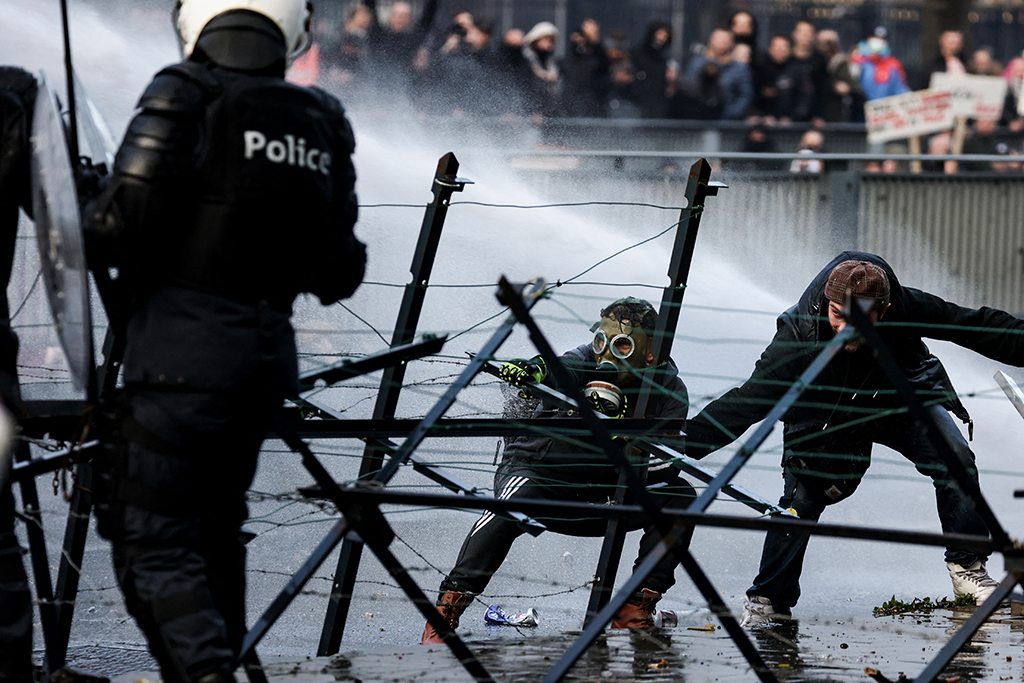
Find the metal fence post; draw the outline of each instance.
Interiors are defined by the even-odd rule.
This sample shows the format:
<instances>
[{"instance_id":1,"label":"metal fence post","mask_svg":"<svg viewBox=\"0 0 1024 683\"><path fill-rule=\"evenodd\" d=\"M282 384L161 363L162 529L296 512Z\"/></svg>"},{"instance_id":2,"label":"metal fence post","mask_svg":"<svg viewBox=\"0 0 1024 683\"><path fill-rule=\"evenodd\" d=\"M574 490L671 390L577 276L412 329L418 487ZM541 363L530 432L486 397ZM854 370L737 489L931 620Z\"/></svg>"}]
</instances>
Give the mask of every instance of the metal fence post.
<instances>
[{"instance_id":1,"label":"metal fence post","mask_svg":"<svg viewBox=\"0 0 1024 683\"><path fill-rule=\"evenodd\" d=\"M456 177L460 165L454 154L450 152L439 160L431 188L434 196L432 203L427 206L410 269L413 278L406 286L391 342L392 347L410 343L414 339L445 219L452 194L463 189L467 181ZM346 538L342 545L317 654L323 656L337 653L340 647L362 551L363 543ZM384 370L373 414L373 419L386 419L394 417L406 370L406 362L401 362ZM378 471L383 460L382 453L371 443L367 443L359 469L359 478L363 479Z\"/></svg>"},{"instance_id":2,"label":"metal fence post","mask_svg":"<svg viewBox=\"0 0 1024 683\"><path fill-rule=\"evenodd\" d=\"M708 196L714 196L722 185L710 182L711 166L703 157L691 166L685 195L686 204L681 211L668 271L669 285L664 288L652 348L656 367L668 361L682 303L705 201ZM585 621L587 625L607 602L612 593L625 535L624 526L619 519L610 519L608 523L588 606ZM650 398L651 385L645 381L633 417L644 417ZM617 504L623 504L625 493L625 473L621 473L615 500ZM640 469L645 475L646 466Z\"/></svg>"}]
</instances>

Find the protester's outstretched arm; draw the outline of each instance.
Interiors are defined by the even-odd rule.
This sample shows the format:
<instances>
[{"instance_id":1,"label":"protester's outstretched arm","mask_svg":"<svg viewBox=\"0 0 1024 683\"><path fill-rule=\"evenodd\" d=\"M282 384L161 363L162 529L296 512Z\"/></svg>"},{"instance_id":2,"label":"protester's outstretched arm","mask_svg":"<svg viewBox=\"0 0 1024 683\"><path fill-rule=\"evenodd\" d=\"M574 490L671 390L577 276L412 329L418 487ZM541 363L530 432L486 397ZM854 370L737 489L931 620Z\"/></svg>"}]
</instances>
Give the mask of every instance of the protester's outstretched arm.
<instances>
[{"instance_id":1,"label":"protester's outstretched arm","mask_svg":"<svg viewBox=\"0 0 1024 683\"><path fill-rule=\"evenodd\" d=\"M909 302L908 315L914 333L921 336L949 341L974 351L996 361L1020 367L1024 365L1024 320L998 309L986 307L971 309L944 300L937 296L913 288L903 287Z\"/></svg>"},{"instance_id":2,"label":"protester's outstretched arm","mask_svg":"<svg viewBox=\"0 0 1024 683\"><path fill-rule=\"evenodd\" d=\"M734 441L751 426L763 419L812 360L814 350L809 343L798 341L792 328L780 320L776 336L757 361L753 374L742 385L731 390L705 407L698 415L686 422L686 455L700 459Z\"/></svg>"}]
</instances>

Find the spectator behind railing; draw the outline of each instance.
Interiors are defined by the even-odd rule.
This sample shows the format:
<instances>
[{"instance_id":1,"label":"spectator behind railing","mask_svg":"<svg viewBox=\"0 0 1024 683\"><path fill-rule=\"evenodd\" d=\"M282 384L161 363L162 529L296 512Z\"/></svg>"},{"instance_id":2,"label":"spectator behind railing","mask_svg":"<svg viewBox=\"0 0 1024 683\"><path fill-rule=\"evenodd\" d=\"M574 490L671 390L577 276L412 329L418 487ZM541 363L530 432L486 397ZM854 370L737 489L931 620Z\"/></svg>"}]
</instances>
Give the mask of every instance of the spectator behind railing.
<instances>
[{"instance_id":1,"label":"spectator behind railing","mask_svg":"<svg viewBox=\"0 0 1024 683\"><path fill-rule=\"evenodd\" d=\"M641 115L633 100L633 92L636 70L632 62L625 33L620 30L613 30L609 34L606 44L606 51L609 61L609 90L607 104L608 117L619 118L637 118Z\"/></svg>"},{"instance_id":2,"label":"spectator behind railing","mask_svg":"<svg viewBox=\"0 0 1024 683\"><path fill-rule=\"evenodd\" d=\"M767 53L762 53L753 66L753 82L755 90L754 107L756 113L768 119L786 122L790 120L789 103L792 99L791 92L795 85L793 75L789 72L792 51L790 37L783 33L776 33L771 37Z\"/></svg>"},{"instance_id":3,"label":"spectator behind railing","mask_svg":"<svg viewBox=\"0 0 1024 683\"><path fill-rule=\"evenodd\" d=\"M888 158L881 160L870 160L863 163L862 168L865 173L876 174L893 174L899 172L898 162L892 158Z\"/></svg>"},{"instance_id":4,"label":"spectator behind railing","mask_svg":"<svg viewBox=\"0 0 1024 683\"><path fill-rule=\"evenodd\" d=\"M1000 123L1007 126L1012 133L1020 133L1024 128L1024 119L1019 112L1019 101L1022 90L1022 82L1024 82L1024 58L1018 56L1010 60L1002 75L1008 84L1007 93L1001 118Z\"/></svg>"},{"instance_id":5,"label":"spectator behind railing","mask_svg":"<svg viewBox=\"0 0 1024 683\"><path fill-rule=\"evenodd\" d=\"M824 123L828 94L827 59L816 50L817 31L813 23L804 19L796 23L792 32L792 54L793 72L796 78L796 86L793 90L793 100L791 118L795 121L805 122L809 121L819 126Z\"/></svg>"},{"instance_id":6,"label":"spectator behind railing","mask_svg":"<svg viewBox=\"0 0 1024 683\"><path fill-rule=\"evenodd\" d=\"M610 86L610 66L609 59L601 43L600 26L596 20L589 18L583 21L579 29L570 35L569 48L563 63L563 77L564 81L562 114L569 117L604 117L606 113L606 103Z\"/></svg>"},{"instance_id":7,"label":"spectator behind railing","mask_svg":"<svg viewBox=\"0 0 1024 683\"><path fill-rule=\"evenodd\" d=\"M1008 154L1008 149L1005 143L1000 143L994 136L998 121L992 120L980 119L975 121L973 127L963 145L962 154L992 155L1001 154ZM1002 170L993 162L987 162L965 161L960 164L960 170L964 172L989 172ZM1004 145L1001 149L1000 144Z\"/></svg>"},{"instance_id":8,"label":"spectator behind railing","mask_svg":"<svg viewBox=\"0 0 1024 683\"><path fill-rule=\"evenodd\" d=\"M402 92L409 92L415 75L427 67L424 44L427 38L437 12L438 0L426 0L419 22L413 23L412 8L409 3L401 0L392 4L386 26L377 21L377 0L364 0L370 12L372 21L368 30L367 43L367 56L374 79L378 84L394 88Z\"/></svg>"},{"instance_id":9,"label":"spectator behind railing","mask_svg":"<svg viewBox=\"0 0 1024 683\"><path fill-rule=\"evenodd\" d=\"M496 59L490 46L491 28L489 22L475 20L469 12L461 11L456 13L440 47L430 60L426 74L430 87L424 106L436 109L437 113L459 116L474 115L498 115L504 112L500 97L495 97L493 92L497 74Z\"/></svg>"},{"instance_id":10,"label":"spectator behind railing","mask_svg":"<svg viewBox=\"0 0 1024 683\"><path fill-rule=\"evenodd\" d=\"M771 129L760 123L753 123L748 131L741 152L763 154L777 152L772 135ZM734 172L766 171L784 171L787 167L787 162L773 159L732 159L721 161L722 169Z\"/></svg>"},{"instance_id":11,"label":"spectator behind railing","mask_svg":"<svg viewBox=\"0 0 1024 683\"><path fill-rule=\"evenodd\" d=\"M525 91L525 104L531 119L537 121L557 115L559 111L562 82L560 69L554 55L556 43L559 36L558 30L551 22L539 22L524 36L522 54L530 70L531 77Z\"/></svg>"},{"instance_id":12,"label":"spectator behind railing","mask_svg":"<svg viewBox=\"0 0 1024 683\"><path fill-rule=\"evenodd\" d=\"M818 33L817 45L818 49L827 61L828 86L827 90L828 94L825 109L825 121L830 122L864 122L864 104L866 98L858 77L859 69L852 62L849 55L842 50L837 32L832 30L823 30Z\"/></svg>"},{"instance_id":13,"label":"spectator behind railing","mask_svg":"<svg viewBox=\"0 0 1024 683\"><path fill-rule=\"evenodd\" d=\"M982 46L974 51L967 66L967 72L974 75L991 76L1001 76L1003 69L1003 65L994 59L992 47Z\"/></svg>"},{"instance_id":14,"label":"spectator behind railing","mask_svg":"<svg viewBox=\"0 0 1024 683\"><path fill-rule=\"evenodd\" d=\"M368 31L373 21L372 12L364 5L358 4L349 12L341 28L338 40L322 51L321 58L321 77L325 85L349 89L363 85L365 62L367 50Z\"/></svg>"},{"instance_id":15,"label":"spectator behind railing","mask_svg":"<svg viewBox=\"0 0 1024 683\"><path fill-rule=\"evenodd\" d=\"M810 155L823 153L825 150L825 138L822 132L816 129L812 129L805 132L801 139L798 153ZM791 173L822 173L825 169L824 163L819 159L794 159L791 164L790 169Z\"/></svg>"},{"instance_id":16,"label":"spectator behind railing","mask_svg":"<svg viewBox=\"0 0 1024 683\"><path fill-rule=\"evenodd\" d=\"M732 33L728 29L719 28L712 31L704 54L692 58L681 80L681 88L686 106L676 107L682 118L714 118L710 116L692 117L685 114L691 108L701 113L708 114L720 109L719 120L740 120L745 117L753 102L754 90L750 66L732 59L734 44Z\"/></svg>"},{"instance_id":17,"label":"spectator behind railing","mask_svg":"<svg viewBox=\"0 0 1024 683\"><path fill-rule=\"evenodd\" d=\"M758 25L756 19L753 15L746 11L741 10L734 13L731 17L729 23L729 27L733 35L736 45L746 45L750 48L752 55L752 62L756 59L760 49L758 42Z\"/></svg>"},{"instance_id":18,"label":"spectator behind railing","mask_svg":"<svg viewBox=\"0 0 1024 683\"><path fill-rule=\"evenodd\" d=\"M674 92L677 68L666 54L673 37L670 26L663 22L655 22L649 25L643 43L631 52L631 60L635 71L632 87L632 98L642 118L665 118L668 114L668 99Z\"/></svg>"},{"instance_id":19,"label":"spectator behind railing","mask_svg":"<svg viewBox=\"0 0 1024 683\"><path fill-rule=\"evenodd\" d=\"M961 75L967 73L967 69L963 52L964 39L961 31L947 30L940 35L939 42L939 52L923 65L921 81L917 84L917 89L925 89L929 87L931 74L938 72L953 75Z\"/></svg>"},{"instance_id":20,"label":"spectator behind railing","mask_svg":"<svg viewBox=\"0 0 1024 683\"><path fill-rule=\"evenodd\" d=\"M498 47L495 57L496 71L494 87L491 94L500 104L499 108L503 114L520 115L526 111L527 94L534 78L529 64L523 54L525 34L521 29L511 29L503 35L502 44Z\"/></svg>"},{"instance_id":21,"label":"spectator behind railing","mask_svg":"<svg viewBox=\"0 0 1024 683\"><path fill-rule=\"evenodd\" d=\"M928 140L927 145L927 153L930 155L949 155L952 147L952 133L949 131L942 131L932 135ZM922 171L929 173L956 174L959 170L958 162L954 160L926 160L921 162Z\"/></svg>"},{"instance_id":22,"label":"spectator behind railing","mask_svg":"<svg viewBox=\"0 0 1024 683\"><path fill-rule=\"evenodd\" d=\"M868 101L884 97L901 94L909 91L903 67L899 60L892 56L886 37L888 33L884 27L877 27L870 37L859 43L851 58L860 68L860 82Z\"/></svg>"}]
</instances>

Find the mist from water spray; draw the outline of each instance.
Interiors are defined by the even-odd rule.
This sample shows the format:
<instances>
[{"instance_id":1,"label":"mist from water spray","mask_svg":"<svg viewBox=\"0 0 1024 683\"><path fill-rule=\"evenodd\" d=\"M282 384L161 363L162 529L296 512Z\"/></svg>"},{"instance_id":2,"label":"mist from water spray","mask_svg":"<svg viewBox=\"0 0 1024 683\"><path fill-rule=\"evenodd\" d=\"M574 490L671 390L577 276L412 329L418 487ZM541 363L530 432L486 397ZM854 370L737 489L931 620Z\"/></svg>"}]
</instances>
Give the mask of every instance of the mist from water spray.
<instances>
[{"instance_id":1,"label":"mist from water spray","mask_svg":"<svg viewBox=\"0 0 1024 683\"><path fill-rule=\"evenodd\" d=\"M324 308L305 298L298 303L295 321L305 368L384 348L390 337L438 158L453 150L461 162L460 174L476 182L453 197L419 331L459 335L444 348L444 363L412 363L407 379L421 384L404 390L399 416L422 416L460 368L464 350L476 350L503 317L493 291L500 275L520 282L536 277L564 283L606 258L665 230L678 221L678 211L597 207L513 209L459 203L538 205L550 202L533 179L511 171L502 156L480 145L484 138L468 120L442 131L381 115L381 107L348 102L356 131L358 191L362 206L357 233L369 246L367 281L346 305ZM794 275L785 262L776 266L790 277L784 282L746 276L757 253L732 261L715 254L702 239L698 244L673 354L696 409L746 378L775 329L774 317L800 293L791 283L809 281L818 270ZM865 614L889 594L938 595L950 592L940 551L816 538L807 557L803 614ZM77 69L119 139L141 90L159 68L178 59L169 22L151 14L123 15L73 1L71 11ZM585 341L601 306L628 294L659 300L673 240L671 232L614 258L580 278L593 284L560 286L534 310L555 349L567 349ZM934 344L977 421L977 450L984 488L994 508L1006 521L1022 519L1009 494L1020 479L993 472L1020 472L1018 452L1024 425L989 378L998 366L946 344ZM931 484L898 455L878 447L873 467L854 500L826 512L827 521L938 530ZM595 563L600 542L549 535L521 541L489 589L494 594L523 594L522 575L536 579L526 592L585 581ZM62 77L58 2L0 0L0 62L47 70L52 81ZM395 589L381 588L384 573L373 559L364 559L361 578L345 643L410 642L420 621ZM297 567L326 528L323 515L315 523L261 535L250 547L250 566L273 573L251 577L251 618L258 614L289 572ZM390 514L398 534L423 555L396 550L410 565L448 570L473 516L444 510ZM756 571L762 534L697 530L692 551L734 606ZM429 439L423 455L457 469L473 486L490 487L494 439ZM325 597L304 595L264 642L268 652L307 655L315 646ZM773 500L779 492L780 428L736 481ZM255 490L283 494L309 482L294 457L277 453L264 456ZM321 398L355 418L370 415L377 379L377 375L322 393ZM453 414L500 413L501 396L494 381L468 392ZM575 626L586 599L579 593L545 600L554 628ZM316 445L335 456L326 461L341 480L353 478L359 441ZM737 221L753 220L751 207L735 207L726 190L708 202L707 211ZM75 637L91 643L98 632L130 639L108 618L76 623ZM667 606L693 610L702 602L679 571L680 583L666 598ZM532 356L536 351L519 332L501 351L502 357ZM425 568L415 574L426 591L432 591L440 576ZM394 486L423 486L423 478L403 471ZM630 538L619 576L628 571L637 540ZM35 273L21 272L15 286L26 292ZM738 504L722 502L712 510L741 514ZM719 464L734 453L732 446L708 459ZM281 504L252 505L255 517ZM415 208L372 207L378 204L413 204ZM328 577L334 560L327 561L320 576ZM571 567L562 561L567 552L577 560ZM359 615L378 612L376 622ZM631 195L608 198L636 202ZM322 579L311 588L327 590Z\"/></svg>"}]
</instances>

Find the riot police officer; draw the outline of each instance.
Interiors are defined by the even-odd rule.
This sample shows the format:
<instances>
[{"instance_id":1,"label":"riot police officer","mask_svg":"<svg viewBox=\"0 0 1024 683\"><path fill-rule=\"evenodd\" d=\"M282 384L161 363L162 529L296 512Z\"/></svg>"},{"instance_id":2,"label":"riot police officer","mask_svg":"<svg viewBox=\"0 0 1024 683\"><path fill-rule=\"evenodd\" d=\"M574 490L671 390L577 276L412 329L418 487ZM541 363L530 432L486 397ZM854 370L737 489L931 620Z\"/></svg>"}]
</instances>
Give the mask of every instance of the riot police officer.
<instances>
[{"instance_id":1,"label":"riot police officer","mask_svg":"<svg viewBox=\"0 0 1024 683\"><path fill-rule=\"evenodd\" d=\"M352 232L357 215L352 132L339 101L325 92L284 82L285 66L307 46L311 7L305 0L179 0L174 16L186 61L160 71L143 94L115 161L113 176L89 213L91 249L116 265L131 294L125 321L124 396L111 488L101 528L113 542L115 569L129 610L145 634L166 683L230 681L244 633L244 548L238 532L247 512L244 499L267 427L285 397L297 391L297 359L290 309L298 293L313 293L326 305L350 296L364 277L365 249Z\"/></svg>"},{"instance_id":2,"label":"riot police officer","mask_svg":"<svg viewBox=\"0 0 1024 683\"><path fill-rule=\"evenodd\" d=\"M12 67L0 67L0 277L6 285L0 293L0 400L10 409L16 409L20 399L16 365L19 340L10 327L6 284L11 277L20 207L31 213L29 168L31 121L37 87L35 78L23 70ZM33 680L31 659L32 649L32 600L18 542L14 530L14 500L11 490L11 459L0 457L0 536L0 683L28 683Z\"/></svg>"}]
</instances>

